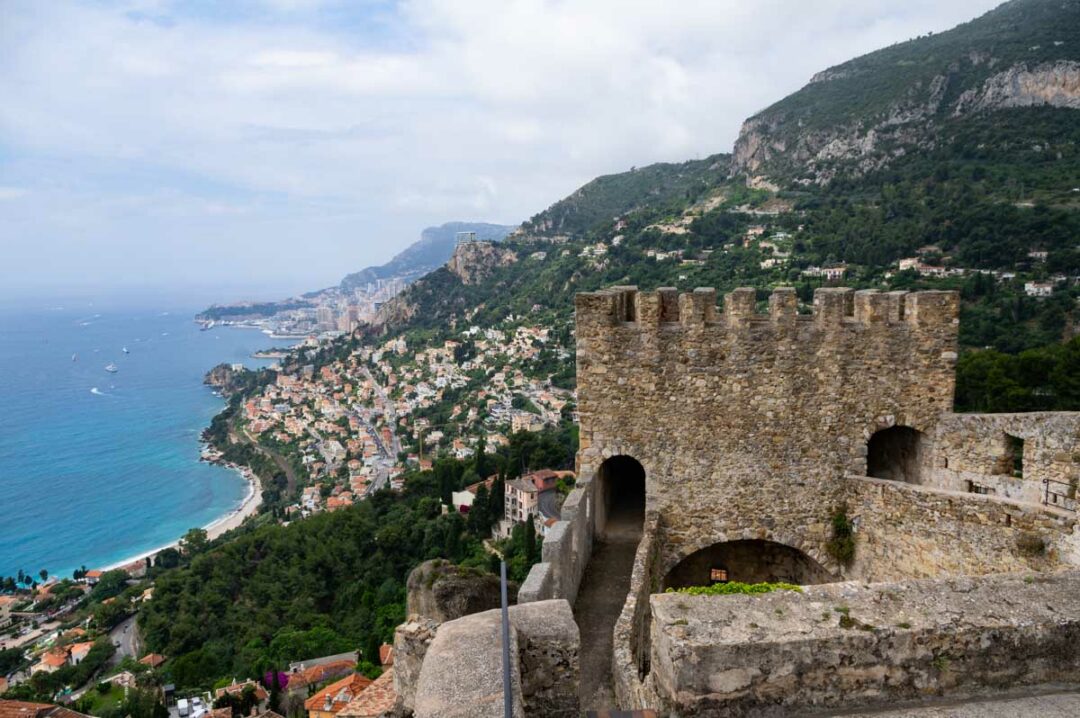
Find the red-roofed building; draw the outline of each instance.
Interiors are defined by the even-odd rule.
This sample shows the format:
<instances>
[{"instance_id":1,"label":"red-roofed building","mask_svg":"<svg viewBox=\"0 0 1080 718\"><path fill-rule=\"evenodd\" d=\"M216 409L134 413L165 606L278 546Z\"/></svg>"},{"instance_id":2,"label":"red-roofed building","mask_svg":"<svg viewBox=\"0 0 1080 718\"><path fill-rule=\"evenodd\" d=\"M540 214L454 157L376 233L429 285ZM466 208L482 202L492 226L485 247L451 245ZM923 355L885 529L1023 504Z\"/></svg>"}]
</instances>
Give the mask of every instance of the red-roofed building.
<instances>
[{"instance_id":1,"label":"red-roofed building","mask_svg":"<svg viewBox=\"0 0 1080 718\"><path fill-rule=\"evenodd\" d=\"M65 707L49 704L12 700L0 700L0 718L89 718L89 717Z\"/></svg>"},{"instance_id":2,"label":"red-roofed building","mask_svg":"<svg viewBox=\"0 0 1080 718\"><path fill-rule=\"evenodd\" d=\"M380 665L384 667L389 667L393 665L394 652L393 645L383 643L379 649L379 655Z\"/></svg>"},{"instance_id":3,"label":"red-roofed building","mask_svg":"<svg viewBox=\"0 0 1080 718\"><path fill-rule=\"evenodd\" d=\"M355 698L343 709L337 714L339 718L379 718L394 708L397 698L393 677L393 668L386 671Z\"/></svg>"},{"instance_id":4,"label":"red-roofed building","mask_svg":"<svg viewBox=\"0 0 1080 718\"><path fill-rule=\"evenodd\" d=\"M269 696L266 690L257 682L250 680L240 683L236 683L235 678L233 683L225 687L216 690L214 694L215 699L219 698L226 694L239 697L250 687L254 689L257 708L261 711L266 711Z\"/></svg>"},{"instance_id":5,"label":"red-roofed building","mask_svg":"<svg viewBox=\"0 0 1080 718\"><path fill-rule=\"evenodd\" d=\"M317 692L305 701L305 708L308 712L309 718L333 718L368 687L372 684L372 680L358 673L355 673L333 683Z\"/></svg>"},{"instance_id":6,"label":"red-roofed building","mask_svg":"<svg viewBox=\"0 0 1080 718\"><path fill-rule=\"evenodd\" d=\"M81 642L68 645L68 651L69 659L72 665L77 665L85 659L93 646L93 642Z\"/></svg>"},{"instance_id":7,"label":"red-roofed building","mask_svg":"<svg viewBox=\"0 0 1080 718\"><path fill-rule=\"evenodd\" d=\"M31 674L42 673L40 672L50 673L55 672L68 663L68 654L67 650L63 648L50 650L41 656L40 660L31 667Z\"/></svg>"},{"instance_id":8,"label":"red-roofed building","mask_svg":"<svg viewBox=\"0 0 1080 718\"><path fill-rule=\"evenodd\" d=\"M306 694L309 686L315 686L330 680L341 678L353 672L356 665L356 659L339 659L316 665L300 670L292 672L288 675L288 684L286 688L287 692L293 694L297 693Z\"/></svg>"},{"instance_id":9,"label":"red-roofed building","mask_svg":"<svg viewBox=\"0 0 1080 718\"><path fill-rule=\"evenodd\" d=\"M151 653L139 659L139 663L155 669L162 665L167 660L162 654Z\"/></svg>"}]
</instances>

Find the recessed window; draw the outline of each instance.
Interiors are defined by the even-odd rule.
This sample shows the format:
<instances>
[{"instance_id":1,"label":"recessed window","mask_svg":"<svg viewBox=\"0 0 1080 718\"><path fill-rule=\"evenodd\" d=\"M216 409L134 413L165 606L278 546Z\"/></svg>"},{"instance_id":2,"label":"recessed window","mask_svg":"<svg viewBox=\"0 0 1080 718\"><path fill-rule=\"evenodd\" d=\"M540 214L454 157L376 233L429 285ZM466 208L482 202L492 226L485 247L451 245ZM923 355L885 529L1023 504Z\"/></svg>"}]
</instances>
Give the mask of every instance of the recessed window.
<instances>
[{"instance_id":1,"label":"recessed window","mask_svg":"<svg viewBox=\"0 0 1080 718\"><path fill-rule=\"evenodd\" d=\"M1011 466L1011 475L1016 478L1023 478L1023 467L1024 439L1014 436L1006 434L1006 450Z\"/></svg>"}]
</instances>

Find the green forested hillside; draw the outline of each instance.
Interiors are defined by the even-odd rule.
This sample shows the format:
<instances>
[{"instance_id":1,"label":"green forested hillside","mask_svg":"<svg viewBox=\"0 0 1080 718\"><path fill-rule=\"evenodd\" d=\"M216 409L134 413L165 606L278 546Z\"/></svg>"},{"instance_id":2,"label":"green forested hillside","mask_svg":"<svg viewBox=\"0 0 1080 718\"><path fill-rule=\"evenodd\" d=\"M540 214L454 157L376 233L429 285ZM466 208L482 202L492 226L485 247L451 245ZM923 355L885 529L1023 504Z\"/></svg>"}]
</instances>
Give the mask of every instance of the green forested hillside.
<instances>
[{"instance_id":1,"label":"green forested hillside","mask_svg":"<svg viewBox=\"0 0 1080 718\"><path fill-rule=\"evenodd\" d=\"M1080 40L1080 3L1075 0L1012 0L979 17L940 34L929 34L870 53L825 70L816 81L762 111L758 116L784 115L786 124L798 124L798 132L828 129L853 120L872 121L901 102L916 104L929 100L934 91L933 80L942 75L948 81L942 104L952 102L962 91L975 87L991 75L1016 63L1040 63L1076 59Z\"/></svg>"},{"instance_id":2,"label":"green forested hillside","mask_svg":"<svg viewBox=\"0 0 1080 718\"><path fill-rule=\"evenodd\" d=\"M520 475L521 466L571 467L576 446L576 429L566 425L540 434L521 433L510 436L510 445L493 454L480 453L469 461L439 460L432 471L408 474L402 494L383 490L347 509L315 515L287 526L272 524L248 527L195 555L186 556L184 566L158 574L153 599L140 610L139 625L147 649L170 657L167 676L182 688L208 687L224 676L257 677L272 668L284 669L289 662L359 649L366 660L377 662L379 644L393 640L393 628L405 620L405 581L409 571L425 559L441 557L488 570L493 557L481 546L503 509L502 481ZM493 474L500 474L487 501L479 496L467 518L455 512L441 514L441 504L450 502L450 492ZM520 536L509 546L507 558L513 580L521 581L538 555Z\"/></svg>"},{"instance_id":3,"label":"green forested hillside","mask_svg":"<svg viewBox=\"0 0 1080 718\"><path fill-rule=\"evenodd\" d=\"M538 235L581 235L616 216L644 207L659 209L669 205L674 208L684 205L687 200L695 199L708 189L718 183L727 173L730 156L718 154L703 159L677 163L659 163L621 173L598 177L524 223L522 227L528 233Z\"/></svg>"}]
</instances>

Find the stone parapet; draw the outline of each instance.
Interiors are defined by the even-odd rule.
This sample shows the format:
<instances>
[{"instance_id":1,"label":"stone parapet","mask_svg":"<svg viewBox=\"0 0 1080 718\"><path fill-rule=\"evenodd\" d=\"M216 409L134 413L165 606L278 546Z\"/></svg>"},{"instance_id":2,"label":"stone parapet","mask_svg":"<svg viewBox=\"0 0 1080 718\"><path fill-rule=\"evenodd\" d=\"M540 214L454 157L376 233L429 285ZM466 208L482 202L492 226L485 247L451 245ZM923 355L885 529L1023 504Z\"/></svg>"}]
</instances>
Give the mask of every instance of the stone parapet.
<instances>
[{"instance_id":1,"label":"stone parapet","mask_svg":"<svg viewBox=\"0 0 1080 718\"><path fill-rule=\"evenodd\" d=\"M940 696L962 698L996 688L1060 682L1080 683L1080 600L1080 573L1028 574L864 584L845 583L806 587L801 593L780 591L768 594L701 597L678 594L652 595L652 670L650 678L662 710L674 715L715 716L784 715L801 711L844 710Z\"/></svg>"},{"instance_id":2,"label":"stone parapet","mask_svg":"<svg viewBox=\"0 0 1080 718\"><path fill-rule=\"evenodd\" d=\"M494 610L463 617L441 625L424 658L413 703L415 718L503 718L501 611ZM514 718L577 718L580 712L577 693L578 689L580 636L569 604L563 599L513 606L509 609L510 623L511 686Z\"/></svg>"},{"instance_id":3,"label":"stone parapet","mask_svg":"<svg viewBox=\"0 0 1080 718\"><path fill-rule=\"evenodd\" d=\"M725 295L722 311L717 311L717 294L714 288L698 288L691 292L678 294L674 289L662 288L652 292L643 292L632 286L620 286L589 293L579 293L576 298L577 323L591 326L611 326L633 324L645 329L662 326L666 328L706 326L731 329L755 324L786 323L796 318L807 324L828 327L840 324L879 324L902 325L917 328L950 327L957 325L959 313L959 295L951 291L887 292L826 287L815 290L812 316L798 315L798 301L793 287L774 288L769 296L767 313L757 313L757 289L740 287Z\"/></svg>"},{"instance_id":4,"label":"stone parapet","mask_svg":"<svg viewBox=\"0 0 1080 718\"><path fill-rule=\"evenodd\" d=\"M568 495L561 510L562 519L553 525L544 539L542 546L542 560L531 569L518 595L518 602L523 604L535 601L557 598L573 602L576 598L580 582L591 555L593 535L592 516L593 491L590 481L583 481Z\"/></svg>"},{"instance_id":5,"label":"stone parapet","mask_svg":"<svg viewBox=\"0 0 1080 718\"><path fill-rule=\"evenodd\" d=\"M649 596L658 589L662 577L657 575L659 558L658 515L647 516L642 538L636 551L628 595L613 630L613 660L612 671L613 687L617 705L625 709L648 709L655 705L655 701L644 680L648 668L649 652L650 611Z\"/></svg>"},{"instance_id":6,"label":"stone parapet","mask_svg":"<svg viewBox=\"0 0 1080 718\"><path fill-rule=\"evenodd\" d=\"M855 523L856 559L848 574L867 580L885 580L987 574L1026 570L1043 571L1080 566L1077 554L1077 517L1073 513L997 497L848 475L846 481L848 514Z\"/></svg>"},{"instance_id":7,"label":"stone parapet","mask_svg":"<svg viewBox=\"0 0 1080 718\"><path fill-rule=\"evenodd\" d=\"M945 488L963 491L975 490L1028 502L1041 502L1047 497L1045 480L1052 482L1050 500L1062 507L1074 510L1078 507L1077 496L1080 479L1080 412L1032 412L995 414L947 414L942 416L933 435L933 464L929 469L926 483ZM1010 438L1023 441L1021 460L1014 458Z\"/></svg>"},{"instance_id":8,"label":"stone parapet","mask_svg":"<svg viewBox=\"0 0 1080 718\"><path fill-rule=\"evenodd\" d=\"M395 628L394 645L394 687L405 709L411 712L414 708L417 684L419 680L422 665L428 649L436 634L439 624L435 621L421 616L411 615L407 621Z\"/></svg>"}]
</instances>

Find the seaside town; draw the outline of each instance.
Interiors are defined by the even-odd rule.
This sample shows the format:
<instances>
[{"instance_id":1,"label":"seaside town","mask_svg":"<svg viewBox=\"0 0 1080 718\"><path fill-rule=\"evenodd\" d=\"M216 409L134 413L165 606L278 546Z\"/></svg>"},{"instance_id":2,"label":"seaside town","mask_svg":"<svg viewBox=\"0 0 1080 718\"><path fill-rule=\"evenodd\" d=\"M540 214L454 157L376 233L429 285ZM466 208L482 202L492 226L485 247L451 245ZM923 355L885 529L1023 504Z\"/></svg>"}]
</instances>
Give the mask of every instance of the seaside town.
<instances>
[{"instance_id":1,"label":"seaside town","mask_svg":"<svg viewBox=\"0 0 1080 718\"><path fill-rule=\"evenodd\" d=\"M564 366L571 356L565 345L567 326L560 331L511 316L495 327L468 326L437 345L410 349L408 338L397 337L373 346L359 345L340 358L325 361L322 354L341 334L310 334L268 369L274 380L242 400L230 436L238 446L248 442L296 469L295 502L284 506L276 522L286 524L349 507L382 489L401 491L408 472L430 471L439 458L464 460L508 445L511 434L540 431L573 419L573 390L552 384L552 369ZM28 667L0 675L0 694L44 674L63 678L62 702L106 707L120 703L129 690L154 688L176 717L223 716L240 704L272 718L265 686L246 680L206 694L179 696L172 685L153 678L168 669L168 657L144 650L134 621L141 603L153 598L155 572L176 566L265 507L259 476L249 466L231 461L213 444L204 447L202 458L238 471L250 487L241 505L208 527L192 530L174 544L104 569L79 569L72 579L46 575L12 577L12 595L0 595L0 655ZM334 655L292 663L279 680L283 693L275 701L290 717L373 716L393 703L392 647L383 644L368 676L356 671L358 655ZM533 526L538 542L559 518L559 508L575 476L572 471L525 466L521 475L505 482L503 503L490 532L491 550L511 539L515 527ZM485 495L500 477L493 475L453 491L441 511L467 515L479 493ZM236 375L250 373L239 363L227 368Z\"/></svg>"},{"instance_id":2,"label":"seaside town","mask_svg":"<svg viewBox=\"0 0 1080 718\"><path fill-rule=\"evenodd\" d=\"M0 341L0 396L9 406L0 435L0 718L749 718L791 715L937 718L1080 717L1080 4L1073 0L975 0L968 5L889 2L820 9L782 0L785 19L701 3L485 3L243 2L14 2L0 7L7 95L0 112L1 212L13 238Z\"/></svg>"}]
</instances>

